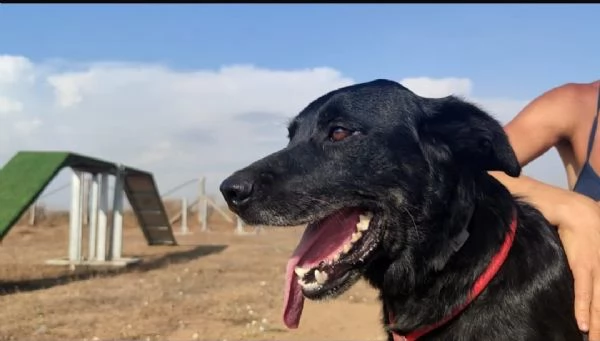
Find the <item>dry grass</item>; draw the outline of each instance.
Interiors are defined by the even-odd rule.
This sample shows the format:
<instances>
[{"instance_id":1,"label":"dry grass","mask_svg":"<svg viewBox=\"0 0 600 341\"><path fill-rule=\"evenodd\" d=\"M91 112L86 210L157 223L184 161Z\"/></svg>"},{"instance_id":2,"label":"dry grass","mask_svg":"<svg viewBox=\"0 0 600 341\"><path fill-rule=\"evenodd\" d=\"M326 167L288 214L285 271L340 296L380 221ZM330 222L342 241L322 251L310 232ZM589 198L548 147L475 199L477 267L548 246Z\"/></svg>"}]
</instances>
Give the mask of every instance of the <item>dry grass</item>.
<instances>
[{"instance_id":1,"label":"dry grass","mask_svg":"<svg viewBox=\"0 0 600 341\"><path fill-rule=\"evenodd\" d=\"M380 314L375 292L361 282L338 300L320 303L307 301L301 326L296 330L287 330L280 321L285 264L301 233L299 228L281 230L267 229L260 235L237 236L233 232L234 226L221 220L215 213L208 222L212 232L200 234L195 216L188 218L193 235L177 236L180 246L147 246L131 214L127 213L124 218L124 256L143 256L142 264L117 271L82 269L72 272L66 268L44 265L45 259L65 257L67 248L67 214L48 213L38 227L16 226L3 241L0 250L0 303L3 308L0 312L0 340L212 340L382 340L383 336L379 322ZM167 203L167 210L171 215L178 211L178 203Z\"/></svg>"}]
</instances>

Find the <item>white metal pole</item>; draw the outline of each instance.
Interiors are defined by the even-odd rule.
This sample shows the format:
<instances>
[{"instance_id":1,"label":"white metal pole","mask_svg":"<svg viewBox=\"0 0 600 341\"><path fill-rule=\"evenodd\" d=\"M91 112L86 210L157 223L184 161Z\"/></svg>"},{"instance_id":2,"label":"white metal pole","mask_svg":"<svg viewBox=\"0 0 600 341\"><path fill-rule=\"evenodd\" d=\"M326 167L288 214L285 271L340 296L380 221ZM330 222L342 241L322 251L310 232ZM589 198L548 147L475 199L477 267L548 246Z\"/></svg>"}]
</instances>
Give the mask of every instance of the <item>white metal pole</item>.
<instances>
[{"instance_id":1,"label":"white metal pole","mask_svg":"<svg viewBox=\"0 0 600 341\"><path fill-rule=\"evenodd\" d=\"M96 173L93 177L91 187L91 195L90 216L88 228L89 232L88 255L88 260L94 260L96 257L96 239L97 235L98 215L99 189L99 183L101 180L101 175Z\"/></svg>"},{"instance_id":2,"label":"white metal pole","mask_svg":"<svg viewBox=\"0 0 600 341\"><path fill-rule=\"evenodd\" d=\"M181 203L181 232L182 234L186 234L189 232L187 222L188 207L187 206L187 198L183 196Z\"/></svg>"},{"instance_id":3,"label":"white metal pole","mask_svg":"<svg viewBox=\"0 0 600 341\"><path fill-rule=\"evenodd\" d=\"M109 182L108 174L101 174L100 181L100 194L99 201L98 224L97 244L96 249L96 260L101 261L106 261L106 247L107 227L108 219L107 221L108 207L108 180Z\"/></svg>"},{"instance_id":4,"label":"white metal pole","mask_svg":"<svg viewBox=\"0 0 600 341\"><path fill-rule=\"evenodd\" d=\"M243 229L243 223L240 217L238 215L237 219L237 223L236 232L239 234L243 234L244 230Z\"/></svg>"},{"instance_id":5,"label":"white metal pole","mask_svg":"<svg viewBox=\"0 0 600 341\"><path fill-rule=\"evenodd\" d=\"M81 172L77 171L73 171L72 179L70 220L69 239L69 261L74 262L80 260L81 254L82 215L81 208L82 195L81 188Z\"/></svg>"},{"instance_id":6,"label":"white metal pole","mask_svg":"<svg viewBox=\"0 0 600 341\"><path fill-rule=\"evenodd\" d=\"M202 223L202 195L204 176L200 176L198 182L198 192L197 211L197 217L199 225L203 224Z\"/></svg>"},{"instance_id":7,"label":"white metal pole","mask_svg":"<svg viewBox=\"0 0 600 341\"><path fill-rule=\"evenodd\" d=\"M113 213L112 235L111 252L110 256L112 260L117 260L121 259L122 250L123 218L123 191L124 179L123 172L119 171L116 178L114 190Z\"/></svg>"},{"instance_id":8,"label":"white metal pole","mask_svg":"<svg viewBox=\"0 0 600 341\"><path fill-rule=\"evenodd\" d=\"M207 223L208 201L206 195L206 179L204 176L199 179L199 198L198 203L199 207L198 208L199 222L201 225L201 231L207 231Z\"/></svg>"},{"instance_id":9,"label":"white metal pole","mask_svg":"<svg viewBox=\"0 0 600 341\"><path fill-rule=\"evenodd\" d=\"M82 224L84 224L89 227L89 210L90 188L90 184L89 179L86 173L82 173Z\"/></svg>"},{"instance_id":10,"label":"white metal pole","mask_svg":"<svg viewBox=\"0 0 600 341\"><path fill-rule=\"evenodd\" d=\"M86 196L86 173L82 171L79 172L80 176L80 201L79 206L80 210L79 217L79 235L78 240L79 238L78 246L79 250L78 251L78 261L81 261L83 258L83 228L84 224L86 224L85 220L86 214L86 206L85 202Z\"/></svg>"},{"instance_id":11,"label":"white metal pole","mask_svg":"<svg viewBox=\"0 0 600 341\"><path fill-rule=\"evenodd\" d=\"M35 225L36 215L37 201L38 200L34 201L30 208L29 223L30 226L34 226Z\"/></svg>"}]
</instances>

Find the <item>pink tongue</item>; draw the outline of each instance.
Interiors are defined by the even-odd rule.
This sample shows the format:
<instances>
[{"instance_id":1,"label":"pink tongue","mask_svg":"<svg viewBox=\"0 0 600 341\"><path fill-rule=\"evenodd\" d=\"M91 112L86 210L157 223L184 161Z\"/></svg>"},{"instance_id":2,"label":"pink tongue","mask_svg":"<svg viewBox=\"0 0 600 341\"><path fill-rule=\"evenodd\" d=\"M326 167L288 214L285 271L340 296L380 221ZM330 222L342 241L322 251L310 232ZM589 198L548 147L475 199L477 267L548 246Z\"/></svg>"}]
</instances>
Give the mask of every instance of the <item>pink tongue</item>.
<instances>
[{"instance_id":1,"label":"pink tongue","mask_svg":"<svg viewBox=\"0 0 600 341\"><path fill-rule=\"evenodd\" d=\"M317 223L306 228L301 240L287 264L286 273L286 285L285 289L283 318L284 322L288 328L297 328L301 317L304 302L304 298L301 287L297 282L300 278L294 273L295 266L307 267L314 266L338 253L346 242L350 240L352 234L356 229L356 224L358 220L359 211L353 210L344 210L327 217Z\"/></svg>"}]
</instances>

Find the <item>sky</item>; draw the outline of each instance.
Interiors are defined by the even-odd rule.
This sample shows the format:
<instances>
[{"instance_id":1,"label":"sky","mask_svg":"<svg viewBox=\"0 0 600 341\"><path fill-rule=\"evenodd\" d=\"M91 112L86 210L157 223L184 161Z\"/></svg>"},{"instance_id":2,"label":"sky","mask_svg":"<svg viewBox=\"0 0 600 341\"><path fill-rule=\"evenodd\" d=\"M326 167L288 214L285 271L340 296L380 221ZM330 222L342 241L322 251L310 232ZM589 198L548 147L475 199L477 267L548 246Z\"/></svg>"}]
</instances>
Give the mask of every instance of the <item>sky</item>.
<instances>
[{"instance_id":1,"label":"sky","mask_svg":"<svg viewBox=\"0 0 600 341\"><path fill-rule=\"evenodd\" d=\"M600 5L410 5L406 4L372 5L0 5L0 164L6 163L18 150L67 150L121 163L153 172L161 193L195 177L206 176L208 193L217 194L218 185L229 173L286 145L286 123L314 98L339 87L380 78L396 80L418 94L435 98L455 93L473 101L507 124L527 103L545 91L567 82L591 82L599 77L591 71L600 69L597 19ZM525 174L564 187L566 179L558 154L552 150L525 168ZM49 206L68 204L68 190L44 198ZM46 190L51 191L70 181L67 169ZM193 197L196 188L190 185L172 195Z\"/></svg>"}]
</instances>

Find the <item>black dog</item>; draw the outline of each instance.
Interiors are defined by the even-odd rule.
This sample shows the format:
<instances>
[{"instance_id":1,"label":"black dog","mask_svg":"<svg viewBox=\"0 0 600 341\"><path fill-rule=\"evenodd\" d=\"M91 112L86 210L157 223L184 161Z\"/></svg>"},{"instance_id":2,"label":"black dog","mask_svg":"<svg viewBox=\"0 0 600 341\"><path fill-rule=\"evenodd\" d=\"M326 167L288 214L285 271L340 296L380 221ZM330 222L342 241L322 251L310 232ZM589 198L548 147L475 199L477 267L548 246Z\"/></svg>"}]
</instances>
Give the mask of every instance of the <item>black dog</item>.
<instances>
[{"instance_id":1,"label":"black dog","mask_svg":"<svg viewBox=\"0 0 600 341\"><path fill-rule=\"evenodd\" d=\"M520 174L521 169L501 125L478 107L453 96L439 99L423 98L392 81L378 80L332 91L309 104L289 125L289 146L234 173L221 184L221 190L230 208L249 224L288 226L309 223L301 241L288 264L284 316L285 324L292 329L298 327L304 298L321 299L334 297L345 291L363 275L379 291L383 307L383 321L391 339L398 340L583 340L574 316L573 279L556 229L533 207L517 199L486 171L497 170L514 177Z\"/></svg>"}]
</instances>

